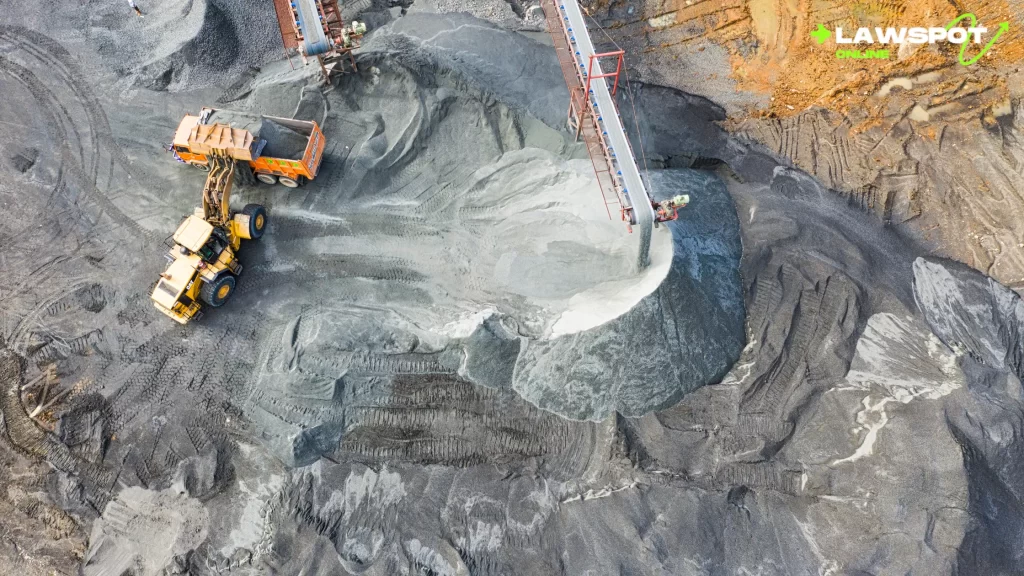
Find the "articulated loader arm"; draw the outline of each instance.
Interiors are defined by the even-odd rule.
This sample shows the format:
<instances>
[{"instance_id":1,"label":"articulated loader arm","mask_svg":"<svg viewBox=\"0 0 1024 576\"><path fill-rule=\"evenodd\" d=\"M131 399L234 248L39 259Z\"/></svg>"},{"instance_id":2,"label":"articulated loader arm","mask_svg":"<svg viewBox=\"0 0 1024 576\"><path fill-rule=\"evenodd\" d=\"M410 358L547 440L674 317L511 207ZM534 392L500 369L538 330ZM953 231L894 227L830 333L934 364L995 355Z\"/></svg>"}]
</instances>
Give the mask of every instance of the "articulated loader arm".
<instances>
[{"instance_id":1,"label":"articulated loader arm","mask_svg":"<svg viewBox=\"0 0 1024 576\"><path fill-rule=\"evenodd\" d=\"M203 205L204 219L215 225L226 225L230 219L229 209L230 203L230 197L235 171L236 160L222 150L214 150L207 156L210 169L203 191Z\"/></svg>"}]
</instances>

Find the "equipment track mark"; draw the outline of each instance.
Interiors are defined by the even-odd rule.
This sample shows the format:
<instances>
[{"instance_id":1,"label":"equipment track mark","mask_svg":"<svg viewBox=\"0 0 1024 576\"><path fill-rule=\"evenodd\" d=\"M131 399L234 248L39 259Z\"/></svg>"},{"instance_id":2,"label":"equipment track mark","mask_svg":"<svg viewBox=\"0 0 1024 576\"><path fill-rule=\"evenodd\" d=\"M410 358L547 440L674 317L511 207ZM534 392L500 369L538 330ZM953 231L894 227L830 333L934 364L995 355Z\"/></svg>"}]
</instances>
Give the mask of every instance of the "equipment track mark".
<instances>
[{"instance_id":1,"label":"equipment track mark","mask_svg":"<svg viewBox=\"0 0 1024 576\"><path fill-rule=\"evenodd\" d=\"M8 59L0 57L0 67L20 79L29 91L43 102L50 102L51 106L45 106L52 127L58 135L63 159L67 161L67 153L74 154L68 144L67 132L62 124L69 125L75 134L79 149L79 162L72 165L69 170L79 175L87 192L113 220L127 227L149 242L155 241L154 236L118 208L115 204L98 186L100 163L100 151L105 150L110 155L112 172L114 160L132 179L144 179L134 168L115 140L99 100L88 90L89 83L80 72L71 54L61 45L52 39L36 32L15 26L0 25L0 38L18 46L20 50L39 61L49 73L57 72L63 88L69 90L78 105L85 111L87 132L89 136L89 148L94 151L87 158L79 137L80 133L67 109L57 96L30 70ZM64 121L54 115L52 109L59 109L63 113Z\"/></svg>"},{"instance_id":2,"label":"equipment track mark","mask_svg":"<svg viewBox=\"0 0 1024 576\"><path fill-rule=\"evenodd\" d=\"M87 79L80 73L72 55L66 48L51 38L31 30L19 27L0 25L0 38L6 36L9 41L14 34L14 41L20 48L40 49L32 54L39 58L49 69L55 64L67 79L64 85L75 94L79 103L89 115L89 128L99 142L105 144L108 153L134 178L141 178L140 174L134 173L130 160L126 157L114 138L104 111L99 101L86 87L90 85Z\"/></svg>"},{"instance_id":3,"label":"equipment track mark","mask_svg":"<svg viewBox=\"0 0 1024 576\"><path fill-rule=\"evenodd\" d=\"M79 176L84 189L91 192L90 196L100 206L101 212L106 212L112 220L134 230L142 237L152 239L150 233L117 208L111 200L96 187L95 180L88 175L80 164L73 162L68 165L67 161L73 154L69 147L67 134L60 120L52 112L53 108L63 109L56 97L30 70L0 55L0 70L7 73L21 82L42 104L48 118L48 123L54 132L54 139L58 142L63 162L62 168Z\"/></svg>"}]
</instances>

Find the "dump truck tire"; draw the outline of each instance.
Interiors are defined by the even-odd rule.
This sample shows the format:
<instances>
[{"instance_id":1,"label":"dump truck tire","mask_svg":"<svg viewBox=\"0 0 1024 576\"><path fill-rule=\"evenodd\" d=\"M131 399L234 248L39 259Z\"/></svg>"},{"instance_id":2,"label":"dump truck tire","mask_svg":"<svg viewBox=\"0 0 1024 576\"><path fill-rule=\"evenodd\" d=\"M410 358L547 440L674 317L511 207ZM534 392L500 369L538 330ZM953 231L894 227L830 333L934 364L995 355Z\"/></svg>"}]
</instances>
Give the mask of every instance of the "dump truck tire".
<instances>
[{"instance_id":1,"label":"dump truck tire","mask_svg":"<svg viewBox=\"0 0 1024 576\"><path fill-rule=\"evenodd\" d=\"M200 170L205 172L209 172L210 171L210 167L208 163L206 164L196 163L192 163L191 165L196 168Z\"/></svg>"},{"instance_id":2,"label":"dump truck tire","mask_svg":"<svg viewBox=\"0 0 1024 576\"><path fill-rule=\"evenodd\" d=\"M268 217L266 209L262 205L256 204L248 204L243 209L241 213L249 217L248 231L251 240L259 239L265 232L268 222Z\"/></svg>"},{"instance_id":3,"label":"dump truck tire","mask_svg":"<svg viewBox=\"0 0 1024 576\"><path fill-rule=\"evenodd\" d=\"M299 186L299 182L293 179L284 176L280 176L278 180L280 184L290 188L296 188Z\"/></svg>"},{"instance_id":4,"label":"dump truck tire","mask_svg":"<svg viewBox=\"0 0 1024 576\"><path fill-rule=\"evenodd\" d=\"M200 289L200 297L204 303L212 307L220 307L227 301L234 292L236 284L235 276L229 273L222 273L212 281L203 284Z\"/></svg>"},{"instance_id":5,"label":"dump truck tire","mask_svg":"<svg viewBox=\"0 0 1024 576\"><path fill-rule=\"evenodd\" d=\"M257 173L256 176L257 179L264 184L273 185L277 184L277 177L273 175L264 173Z\"/></svg>"}]
</instances>

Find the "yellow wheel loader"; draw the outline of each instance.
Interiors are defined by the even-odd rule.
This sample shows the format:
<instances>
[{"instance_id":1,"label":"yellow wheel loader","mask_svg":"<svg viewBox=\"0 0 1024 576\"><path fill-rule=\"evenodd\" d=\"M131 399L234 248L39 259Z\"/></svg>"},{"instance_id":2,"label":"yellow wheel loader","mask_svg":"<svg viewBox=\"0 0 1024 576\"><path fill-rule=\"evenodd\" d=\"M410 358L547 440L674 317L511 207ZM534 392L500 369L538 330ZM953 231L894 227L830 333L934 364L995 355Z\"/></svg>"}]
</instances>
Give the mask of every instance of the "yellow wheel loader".
<instances>
[{"instance_id":1,"label":"yellow wheel loader","mask_svg":"<svg viewBox=\"0 0 1024 576\"><path fill-rule=\"evenodd\" d=\"M170 263L153 289L151 297L157 309L182 325L200 316L202 305L218 307L224 304L234 293L242 267L236 256L242 240L257 239L263 235L268 222L267 212L262 205L249 204L239 213L230 212L229 202L237 160L249 161L256 150L252 135L247 131L220 124L199 126L192 144L206 154L210 169L204 186L202 207L184 219L172 236L171 247L167 256Z\"/></svg>"}]
</instances>

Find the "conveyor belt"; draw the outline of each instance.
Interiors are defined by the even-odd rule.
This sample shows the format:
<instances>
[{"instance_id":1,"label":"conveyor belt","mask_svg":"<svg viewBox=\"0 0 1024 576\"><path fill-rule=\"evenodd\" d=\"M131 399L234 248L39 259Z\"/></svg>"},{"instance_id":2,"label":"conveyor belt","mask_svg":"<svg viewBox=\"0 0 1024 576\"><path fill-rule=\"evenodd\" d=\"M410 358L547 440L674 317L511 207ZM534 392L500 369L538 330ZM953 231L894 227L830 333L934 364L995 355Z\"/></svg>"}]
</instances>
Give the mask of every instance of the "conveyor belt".
<instances>
[{"instance_id":1,"label":"conveyor belt","mask_svg":"<svg viewBox=\"0 0 1024 576\"><path fill-rule=\"evenodd\" d=\"M643 268L649 265L650 244L655 218L651 202L642 179L615 104L605 79L595 77L602 74L599 63L595 58L590 85L591 94L587 95L597 112L602 135L606 140L606 145L614 155L613 173L621 178L622 193L635 218L635 225L639 230L641 244L638 259L638 267ZM572 50L576 60L576 65L586 72L591 56L597 53L594 48L582 13L576 0L553 0L573 41Z\"/></svg>"},{"instance_id":2,"label":"conveyor belt","mask_svg":"<svg viewBox=\"0 0 1024 576\"><path fill-rule=\"evenodd\" d=\"M303 50L306 56L314 56L328 52L331 48L320 18L320 12L317 0L290 0L295 12L296 22L303 38Z\"/></svg>"}]
</instances>

